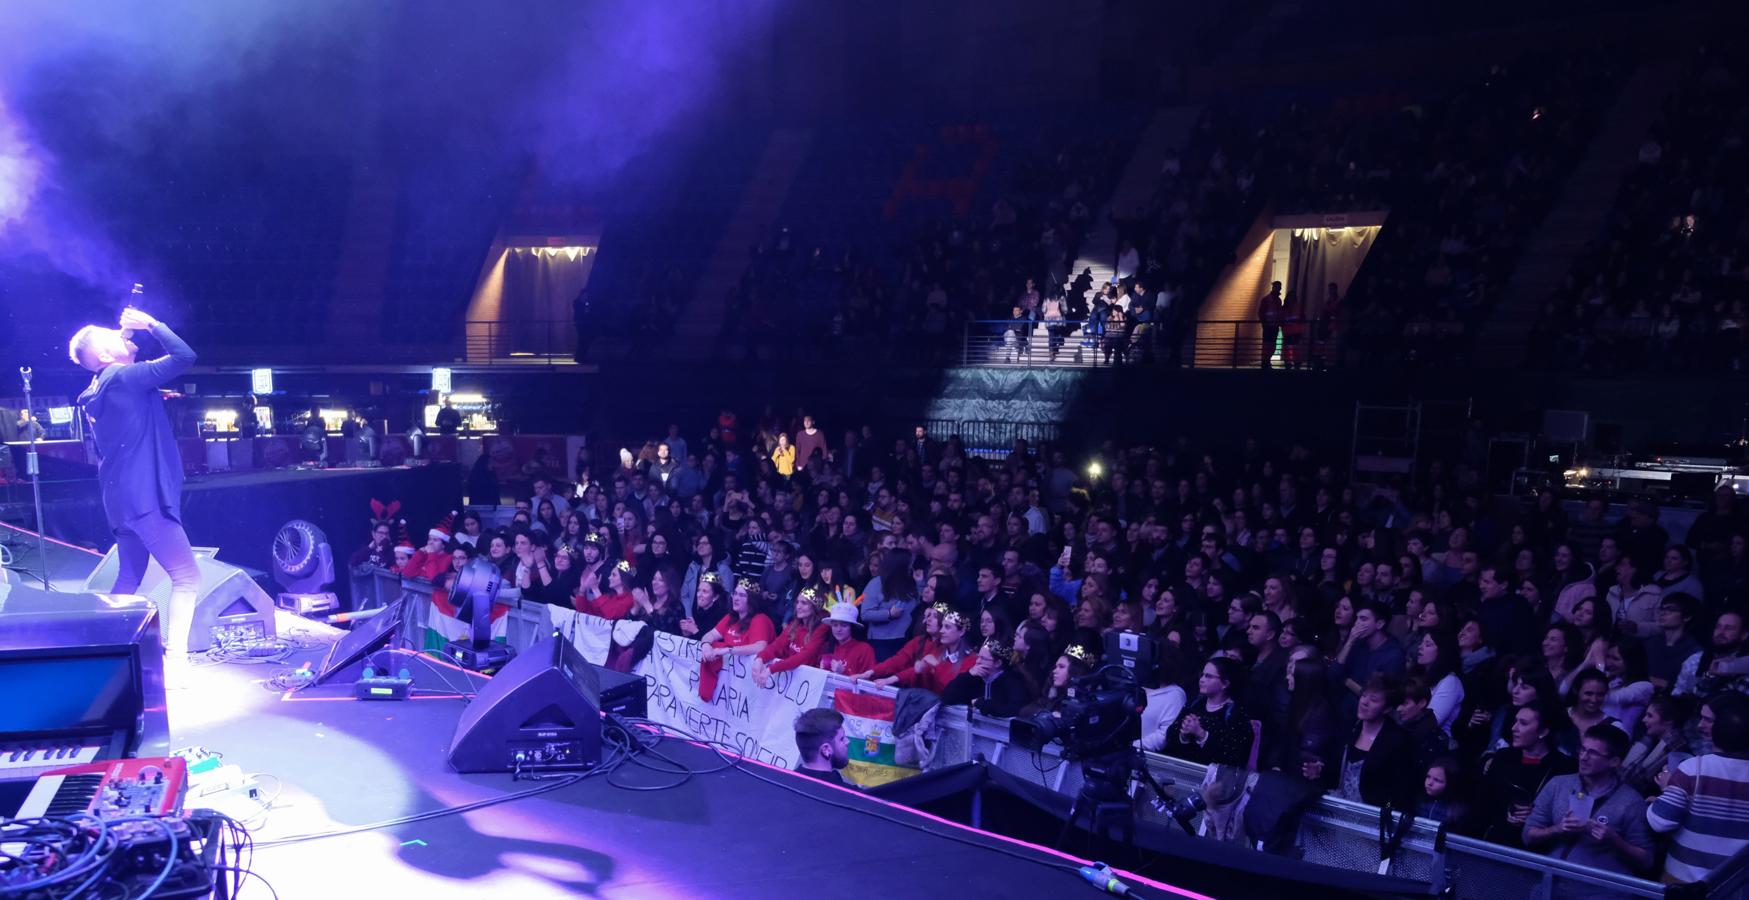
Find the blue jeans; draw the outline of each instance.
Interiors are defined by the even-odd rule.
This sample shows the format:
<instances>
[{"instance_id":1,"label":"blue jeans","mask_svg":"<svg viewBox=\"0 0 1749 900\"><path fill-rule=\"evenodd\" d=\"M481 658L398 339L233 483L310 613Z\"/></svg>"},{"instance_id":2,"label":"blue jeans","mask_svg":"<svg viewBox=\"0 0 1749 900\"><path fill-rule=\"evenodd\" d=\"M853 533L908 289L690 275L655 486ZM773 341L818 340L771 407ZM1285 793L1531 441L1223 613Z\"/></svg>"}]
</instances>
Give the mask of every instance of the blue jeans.
<instances>
[{"instance_id":1,"label":"blue jeans","mask_svg":"<svg viewBox=\"0 0 1749 900\"><path fill-rule=\"evenodd\" d=\"M186 650L200 579L199 567L181 523L160 511L136 517L114 531L119 568L113 593L128 594L137 592L151 559L156 559L169 577L171 585L169 608L160 610L160 630L166 650Z\"/></svg>"}]
</instances>

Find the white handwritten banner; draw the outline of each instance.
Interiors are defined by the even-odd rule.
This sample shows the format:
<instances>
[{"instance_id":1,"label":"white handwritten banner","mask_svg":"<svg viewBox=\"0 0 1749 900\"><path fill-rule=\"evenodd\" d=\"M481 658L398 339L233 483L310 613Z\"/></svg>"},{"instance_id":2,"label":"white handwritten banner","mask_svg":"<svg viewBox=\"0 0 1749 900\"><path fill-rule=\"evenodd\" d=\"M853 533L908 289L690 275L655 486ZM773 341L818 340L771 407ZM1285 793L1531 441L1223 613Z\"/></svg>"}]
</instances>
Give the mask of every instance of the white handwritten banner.
<instances>
[{"instance_id":1,"label":"white handwritten banner","mask_svg":"<svg viewBox=\"0 0 1749 900\"><path fill-rule=\"evenodd\" d=\"M641 621L613 621L548 604L549 626L569 639L587 661L597 665L604 665L612 642L616 640L623 646L631 643L647 626Z\"/></svg>"},{"instance_id":2,"label":"white handwritten banner","mask_svg":"<svg viewBox=\"0 0 1749 900\"><path fill-rule=\"evenodd\" d=\"M722 742L741 754L778 767L793 768L797 761L793 726L795 718L803 711L820 706L829 676L824 670L806 666L773 675L768 685L762 688L751 679L751 656L724 657L715 698L708 703L699 697L700 643L680 636L657 631L650 654L634 669L647 680L649 719L682 729L699 737ZM606 658L611 640L625 646L636 636L643 623L615 622L551 606L549 618L555 629L567 636L589 662L601 664Z\"/></svg>"}]
</instances>

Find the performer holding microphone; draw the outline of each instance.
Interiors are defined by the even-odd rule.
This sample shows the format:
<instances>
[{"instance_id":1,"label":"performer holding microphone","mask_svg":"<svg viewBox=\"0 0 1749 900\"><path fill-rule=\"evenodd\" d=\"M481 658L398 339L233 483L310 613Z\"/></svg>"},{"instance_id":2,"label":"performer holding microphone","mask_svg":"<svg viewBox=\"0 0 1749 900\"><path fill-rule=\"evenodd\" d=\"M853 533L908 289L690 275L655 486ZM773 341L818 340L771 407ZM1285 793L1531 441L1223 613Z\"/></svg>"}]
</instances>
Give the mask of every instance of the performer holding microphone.
<instances>
[{"instance_id":1,"label":"performer holding microphone","mask_svg":"<svg viewBox=\"0 0 1749 900\"><path fill-rule=\"evenodd\" d=\"M187 652L200 572L181 522L182 461L159 388L192 366L197 354L165 324L131 306L121 314L118 330L87 324L70 339L69 354L73 361L96 375L78 400L90 422L99 456L99 480L105 513L116 540L119 570L113 593L136 593L151 559L156 559L171 579L172 590L168 609L160 609L160 628L167 652ZM165 356L145 362L134 361L139 349L131 339L132 332L149 332L163 345Z\"/></svg>"}]
</instances>

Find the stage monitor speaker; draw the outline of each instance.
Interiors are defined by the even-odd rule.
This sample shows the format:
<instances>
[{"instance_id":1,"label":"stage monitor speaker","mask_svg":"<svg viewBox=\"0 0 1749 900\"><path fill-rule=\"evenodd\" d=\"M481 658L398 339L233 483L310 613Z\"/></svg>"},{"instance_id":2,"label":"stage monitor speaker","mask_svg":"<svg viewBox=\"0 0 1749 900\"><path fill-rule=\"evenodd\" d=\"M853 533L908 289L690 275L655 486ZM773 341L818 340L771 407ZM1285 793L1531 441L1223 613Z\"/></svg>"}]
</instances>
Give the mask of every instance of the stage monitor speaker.
<instances>
[{"instance_id":1,"label":"stage monitor speaker","mask_svg":"<svg viewBox=\"0 0 1749 900\"><path fill-rule=\"evenodd\" d=\"M1584 444L1589 436L1589 413L1581 410L1551 410L1544 410L1542 424L1542 436L1551 442Z\"/></svg>"},{"instance_id":2,"label":"stage monitor speaker","mask_svg":"<svg viewBox=\"0 0 1749 900\"><path fill-rule=\"evenodd\" d=\"M594 768L600 762L602 739L600 680L596 670L565 637L556 634L536 643L513 658L486 684L463 711L447 754L451 767L460 772L511 772Z\"/></svg>"},{"instance_id":3,"label":"stage monitor speaker","mask_svg":"<svg viewBox=\"0 0 1749 900\"><path fill-rule=\"evenodd\" d=\"M188 640L189 652L204 652L214 645L239 641L259 641L275 637L274 601L255 581L240 569L215 560L215 548L193 548L201 575L196 604ZM171 587L168 576L156 560L152 560L136 594L162 605L168 602ZM88 578L85 587L87 591L109 593L120 571L116 548L112 547Z\"/></svg>"},{"instance_id":4,"label":"stage monitor speaker","mask_svg":"<svg viewBox=\"0 0 1749 900\"><path fill-rule=\"evenodd\" d=\"M361 621L345 634L332 646L312 684L321 684L386 644L394 637L403 619L405 600L398 599L383 608L382 612Z\"/></svg>"}]
</instances>

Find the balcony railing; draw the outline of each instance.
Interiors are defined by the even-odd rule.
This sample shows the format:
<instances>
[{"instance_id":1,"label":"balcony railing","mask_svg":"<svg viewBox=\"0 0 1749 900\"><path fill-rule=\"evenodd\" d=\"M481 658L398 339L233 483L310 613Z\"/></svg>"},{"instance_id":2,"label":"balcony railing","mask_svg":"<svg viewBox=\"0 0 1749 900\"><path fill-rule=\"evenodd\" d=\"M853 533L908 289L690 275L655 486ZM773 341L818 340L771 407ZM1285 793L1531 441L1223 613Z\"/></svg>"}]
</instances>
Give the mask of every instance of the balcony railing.
<instances>
[{"instance_id":1,"label":"balcony railing","mask_svg":"<svg viewBox=\"0 0 1749 900\"><path fill-rule=\"evenodd\" d=\"M569 365L575 363L576 331L572 320L514 320L510 321L470 320L465 323L463 357L469 363L479 365Z\"/></svg>"},{"instance_id":2,"label":"balcony railing","mask_svg":"<svg viewBox=\"0 0 1749 900\"><path fill-rule=\"evenodd\" d=\"M1328 323L1317 321L1286 321L1266 332L1263 322L1252 320L1199 320L1162 326L1146 323L1116 327L1088 320L1050 322L1023 320L979 320L966 324L960 363L965 366L1102 368L1135 365L1237 369L1257 368L1320 369L1336 367L1339 346Z\"/></svg>"}]
</instances>

